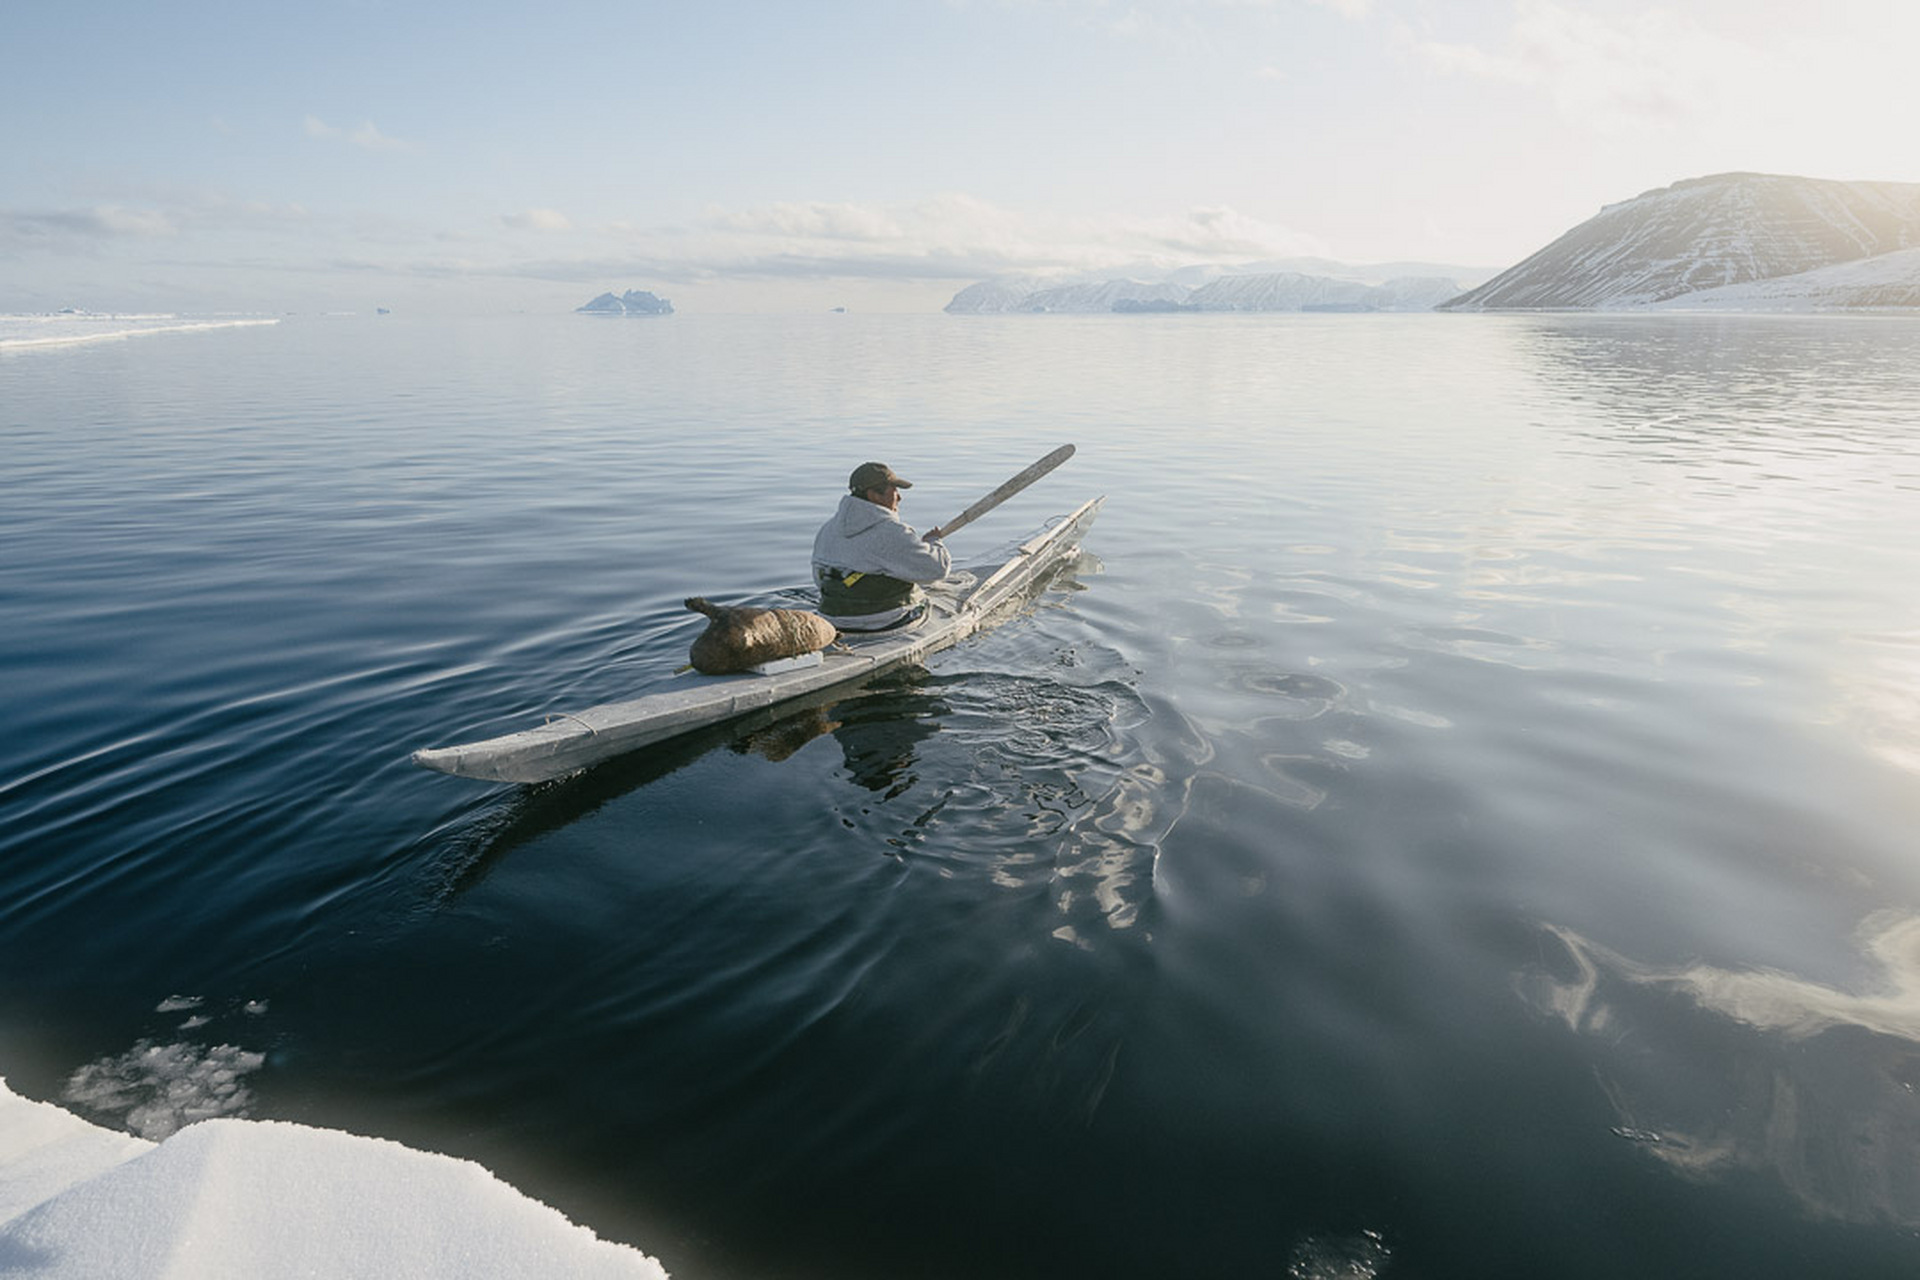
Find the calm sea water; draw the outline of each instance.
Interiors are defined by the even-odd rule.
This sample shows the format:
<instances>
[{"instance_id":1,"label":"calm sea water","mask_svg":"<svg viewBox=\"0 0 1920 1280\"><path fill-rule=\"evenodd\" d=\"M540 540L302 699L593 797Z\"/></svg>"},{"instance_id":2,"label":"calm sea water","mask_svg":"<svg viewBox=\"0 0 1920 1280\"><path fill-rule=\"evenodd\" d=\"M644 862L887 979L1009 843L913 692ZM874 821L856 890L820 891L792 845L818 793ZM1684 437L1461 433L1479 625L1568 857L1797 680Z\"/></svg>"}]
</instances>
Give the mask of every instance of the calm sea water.
<instances>
[{"instance_id":1,"label":"calm sea water","mask_svg":"<svg viewBox=\"0 0 1920 1280\"><path fill-rule=\"evenodd\" d=\"M155 1135L200 1114L241 1113L372 1132L473 1158L601 1232L659 1254L676 1276L1914 1276L1920 1263L1920 324L1894 317L824 317L323 318L0 352L0 1070L19 1091ZM492 787L415 770L406 755L670 682L697 627L681 597L787 599L850 466L877 456L916 480L903 514L925 528L1064 440L1078 458L953 542L978 561L1089 495L1109 495L1081 558L1016 619L915 671L760 735L647 751L547 788Z\"/></svg>"}]
</instances>

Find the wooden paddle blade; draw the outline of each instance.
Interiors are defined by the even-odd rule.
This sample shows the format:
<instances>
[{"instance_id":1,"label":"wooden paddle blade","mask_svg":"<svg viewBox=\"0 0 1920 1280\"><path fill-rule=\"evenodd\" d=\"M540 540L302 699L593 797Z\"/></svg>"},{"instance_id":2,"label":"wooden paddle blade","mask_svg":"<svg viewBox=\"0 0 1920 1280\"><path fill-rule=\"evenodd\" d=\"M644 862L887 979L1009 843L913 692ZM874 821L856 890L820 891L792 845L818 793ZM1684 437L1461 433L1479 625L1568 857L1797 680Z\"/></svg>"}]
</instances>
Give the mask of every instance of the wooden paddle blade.
<instances>
[{"instance_id":1,"label":"wooden paddle blade","mask_svg":"<svg viewBox=\"0 0 1920 1280\"><path fill-rule=\"evenodd\" d=\"M940 534L943 538L988 512L1063 463L1075 453L1074 444L1066 444L1056 449L1003 483L990 493L970 506L953 520L939 526Z\"/></svg>"}]
</instances>

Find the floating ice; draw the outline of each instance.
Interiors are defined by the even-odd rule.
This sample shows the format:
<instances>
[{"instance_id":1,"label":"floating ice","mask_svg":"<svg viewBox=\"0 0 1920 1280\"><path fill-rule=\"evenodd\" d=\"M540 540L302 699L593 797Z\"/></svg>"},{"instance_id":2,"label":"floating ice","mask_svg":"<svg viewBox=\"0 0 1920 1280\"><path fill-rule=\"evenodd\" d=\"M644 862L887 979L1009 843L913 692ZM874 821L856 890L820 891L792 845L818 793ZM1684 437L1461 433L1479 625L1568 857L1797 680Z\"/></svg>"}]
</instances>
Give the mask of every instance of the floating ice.
<instances>
[{"instance_id":1,"label":"floating ice","mask_svg":"<svg viewBox=\"0 0 1920 1280\"><path fill-rule=\"evenodd\" d=\"M413 1280L544 1280L667 1280L661 1264L634 1249L606 1241L503 1183L472 1162L412 1150L395 1143L284 1123L220 1119L194 1125L157 1144L94 1126L51 1105L19 1098L0 1080L0 1270L30 1272L41 1280L252 1280L265 1276L405 1276Z\"/></svg>"},{"instance_id":2,"label":"floating ice","mask_svg":"<svg viewBox=\"0 0 1920 1280\"><path fill-rule=\"evenodd\" d=\"M71 1075L62 1098L95 1113L122 1116L127 1127L146 1139L159 1140L196 1121L243 1114L252 1103L252 1094L242 1078L262 1065L265 1057L224 1043L210 1048L184 1043L159 1045L144 1039L126 1053L85 1065Z\"/></svg>"},{"instance_id":3,"label":"floating ice","mask_svg":"<svg viewBox=\"0 0 1920 1280\"><path fill-rule=\"evenodd\" d=\"M1294 1248L1287 1273L1291 1280L1373 1280L1390 1260L1391 1251L1378 1231L1367 1230L1353 1236L1315 1236L1305 1239Z\"/></svg>"}]
</instances>

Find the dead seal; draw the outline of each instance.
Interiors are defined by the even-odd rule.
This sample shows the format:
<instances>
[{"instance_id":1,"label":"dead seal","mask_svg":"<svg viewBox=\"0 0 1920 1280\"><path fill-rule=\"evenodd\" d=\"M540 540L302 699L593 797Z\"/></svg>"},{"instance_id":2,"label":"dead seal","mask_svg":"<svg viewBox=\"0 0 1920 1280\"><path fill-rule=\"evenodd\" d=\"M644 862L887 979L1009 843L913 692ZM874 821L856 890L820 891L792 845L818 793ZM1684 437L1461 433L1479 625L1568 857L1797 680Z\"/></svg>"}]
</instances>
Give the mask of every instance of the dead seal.
<instances>
[{"instance_id":1,"label":"dead seal","mask_svg":"<svg viewBox=\"0 0 1920 1280\"><path fill-rule=\"evenodd\" d=\"M838 629L822 615L809 611L717 605L697 597L684 600L685 608L708 616L708 626L691 646L690 658L695 671L710 675L737 673L769 661L800 656L823 649L838 637Z\"/></svg>"}]
</instances>

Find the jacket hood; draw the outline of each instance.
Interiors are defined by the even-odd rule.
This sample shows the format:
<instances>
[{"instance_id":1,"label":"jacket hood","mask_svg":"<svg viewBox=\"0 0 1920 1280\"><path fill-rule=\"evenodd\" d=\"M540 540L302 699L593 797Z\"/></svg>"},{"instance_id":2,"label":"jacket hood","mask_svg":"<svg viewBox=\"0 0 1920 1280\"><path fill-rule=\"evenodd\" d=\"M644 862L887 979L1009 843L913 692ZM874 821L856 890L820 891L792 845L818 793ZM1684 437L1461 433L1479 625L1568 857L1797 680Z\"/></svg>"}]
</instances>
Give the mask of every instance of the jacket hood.
<instances>
[{"instance_id":1,"label":"jacket hood","mask_svg":"<svg viewBox=\"0 0 1920 1280\"><path fill-rule=\"evenodd\" d=\"M860 496L850 493L843 496L835 518L836 531L843 537L853 537L881 523L898 521L895 513Z\"/></svg>"}]
</instances>

